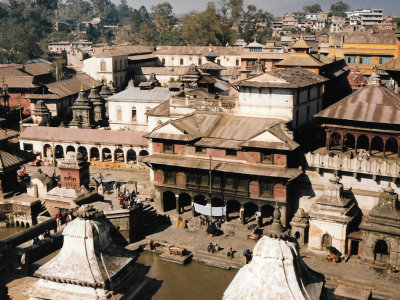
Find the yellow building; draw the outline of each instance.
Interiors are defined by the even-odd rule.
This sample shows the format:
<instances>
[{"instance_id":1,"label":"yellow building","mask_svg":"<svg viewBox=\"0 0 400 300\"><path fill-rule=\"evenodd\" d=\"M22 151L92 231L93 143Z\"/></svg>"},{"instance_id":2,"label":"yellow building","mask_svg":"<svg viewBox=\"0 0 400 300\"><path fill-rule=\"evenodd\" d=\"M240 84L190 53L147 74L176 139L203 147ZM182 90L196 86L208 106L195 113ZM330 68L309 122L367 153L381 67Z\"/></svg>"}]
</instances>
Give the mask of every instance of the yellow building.
<instances>
[{"instance_id":1,"label":"yellow building","mask_svg":"<svg viewBox=\"0 0 400 300\"><path fill-rule=\"evenodd\" d=\"M392 31L385 32L344 32L331 34L329 40L329 58L344 59L352 71L357 69L364 75L371 75L376 65L383 64L399 57L400 45L399 35Z\"/></svg>"}]
</instances>

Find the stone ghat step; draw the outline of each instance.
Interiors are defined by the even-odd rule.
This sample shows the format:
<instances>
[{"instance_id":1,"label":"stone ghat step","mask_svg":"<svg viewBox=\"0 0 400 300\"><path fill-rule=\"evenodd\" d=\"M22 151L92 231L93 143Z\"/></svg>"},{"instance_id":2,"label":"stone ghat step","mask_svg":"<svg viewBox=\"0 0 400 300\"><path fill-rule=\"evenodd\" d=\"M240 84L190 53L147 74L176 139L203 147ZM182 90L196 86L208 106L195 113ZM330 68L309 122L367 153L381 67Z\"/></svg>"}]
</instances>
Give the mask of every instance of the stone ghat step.
<instances>
[{"instance_id":1,"label":"stone ghat step","mask_svg":"<svg viewBox=\"0 0 400 300\"><path fill-rule=\"evenodd\" d=\"M205 262L206 264L218 267L227 268L233 268L238 269L242 267L243 266L243 262L237 256L232 259L227 258L226 255L225 248L222 252L218 253L208 253L208 251L201 250L197 249L193 249L193 259Z\"/></svg>"}]
</instances>

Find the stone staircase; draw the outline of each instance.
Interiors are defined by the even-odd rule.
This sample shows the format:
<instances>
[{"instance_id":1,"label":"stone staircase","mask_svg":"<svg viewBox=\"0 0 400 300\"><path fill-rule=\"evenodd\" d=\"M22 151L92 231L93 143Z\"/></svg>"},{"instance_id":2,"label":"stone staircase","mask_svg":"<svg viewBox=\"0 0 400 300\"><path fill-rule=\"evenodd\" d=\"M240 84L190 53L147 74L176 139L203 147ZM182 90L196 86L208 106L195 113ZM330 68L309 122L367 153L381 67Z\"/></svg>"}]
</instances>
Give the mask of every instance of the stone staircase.
<instances>
[{"instance_id":1,"label":"stone staircase","mask_svg":"<svg viewBox=\"0 0 400 300\"><path fill-rule=\"evenodd\" d=\"M243 263L241 259L241 253L235 253L235 257L232 259L228 259L226 256L226 249L223 249L221 252L212 254L213 253L208 253L208 251L196 249L193 252L193 259L204 262L207 265L227 269L233 268L236 269L240 269L243 265Z\"/></svg>"},{"instance_id":2,"label":"stone staircase","mask_svg":"<svg viewBox=\"0 0 400 300\"><path fill-rule=\"evenodd\" d=\"M143 216L145 225L144 227L144 231L146 236L151 234L158 230L161 230L167 228L171 223L170 219L165 215L158 214L154 207L149 204L144 204L143 207Z\"/></svg>"}]
</instances>

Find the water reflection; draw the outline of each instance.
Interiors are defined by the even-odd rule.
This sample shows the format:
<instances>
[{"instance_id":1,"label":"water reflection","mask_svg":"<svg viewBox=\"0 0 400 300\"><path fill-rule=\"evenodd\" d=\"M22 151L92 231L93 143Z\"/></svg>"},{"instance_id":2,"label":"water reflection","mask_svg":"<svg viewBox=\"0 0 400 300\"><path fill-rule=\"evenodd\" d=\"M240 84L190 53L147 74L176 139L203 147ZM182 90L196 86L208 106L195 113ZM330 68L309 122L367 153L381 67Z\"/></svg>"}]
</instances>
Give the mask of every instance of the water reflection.
<instances>
[{"instance_id":1,"label":"water reflection","mask_svg":"<svg viewBox=\"0 0 400 300\"><path fill-rule=\"evenodd\" d=\"M0 227L0 240L4 239L13 235L26 229L27 228L19 227Z\"/></svg>"},{"instance_id":2,"label":"water reflection","mask_svg":"<svg viewBox=\"0 0 400 300\"><path fill-rule=\"evenodd\" d=\"M161 287L153 298L155 300L159 299L166 300L173 300L180 299L195 300L199 299L206 300L213 300L222 298L223 293L238 271L234 270L226 270L208 266L194 260L189 264L184 266L160 260L158 256L149 252L142 252L137 262L152 266L147 276L163 281Z\"/></svg>"}]
</instances>

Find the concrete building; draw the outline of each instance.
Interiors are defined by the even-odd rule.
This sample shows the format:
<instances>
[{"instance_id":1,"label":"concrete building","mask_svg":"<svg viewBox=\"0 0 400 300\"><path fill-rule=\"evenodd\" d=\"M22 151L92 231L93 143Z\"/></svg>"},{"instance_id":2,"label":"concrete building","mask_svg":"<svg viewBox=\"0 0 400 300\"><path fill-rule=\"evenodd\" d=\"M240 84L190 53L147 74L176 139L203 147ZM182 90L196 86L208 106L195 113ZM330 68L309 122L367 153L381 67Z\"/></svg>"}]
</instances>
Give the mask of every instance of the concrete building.
<instances>
[{"instance_id":1,"label":"concrete building","mask_svg":"<svg viewBox=\"0 0 400 300\"><path fill-rule=\"evenodd\" d=\"M112 130L134 130L148 132L148 116L145 114L163 102L167 101L174 92L170 91L170 89L166 87L158 87L153 84L148 87L140 86L142 87L130 87L119 93L107 98L109 113L109 122Z\"/></svg>"},{"instance_id":2,"label":"concrete building","mask_svg":"<svg viewBox=\"0 0 400 300\"><path fill-rule=\"evenodd\" d=\"M275 70L241 81L237 85L239 88L239 97L235 112L237 115L258 117L261 118L279 118L285 122L291 122L291 127L293 130L303 125L311 120L313 114L320 111L322 107L323 86L327 79L312 72L299 68L288 68L284 70Z\"/></svg>"}]
</instances>

